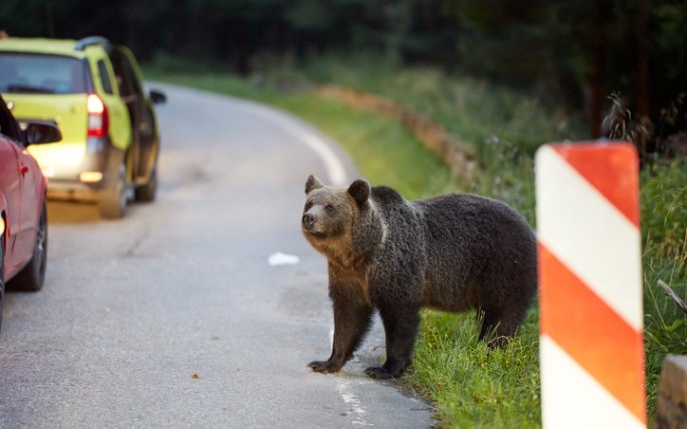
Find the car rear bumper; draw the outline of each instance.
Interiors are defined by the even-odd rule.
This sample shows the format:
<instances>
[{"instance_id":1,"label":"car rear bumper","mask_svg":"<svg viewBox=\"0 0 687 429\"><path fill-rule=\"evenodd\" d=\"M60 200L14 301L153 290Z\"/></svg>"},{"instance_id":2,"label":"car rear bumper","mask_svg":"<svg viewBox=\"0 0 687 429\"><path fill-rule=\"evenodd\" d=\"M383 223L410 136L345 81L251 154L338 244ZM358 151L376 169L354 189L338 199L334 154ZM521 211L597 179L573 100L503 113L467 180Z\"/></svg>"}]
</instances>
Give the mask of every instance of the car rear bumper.
<instances>
[{"instance_id":1,"label":"car rear bumper","mask_svg":"<svg viewBox=\"0 0 687 429\"><path fill-rule=\"evenodd\" d=\"M108 139L89 139L88 149L79 162L72 165L63 165L57 166L41 165L44 174L48 179L47 197L51 199L88 201L98 201L100 192L111 186L118 178L118 167L122 161L124 153L110 144Z\"/></svg>"},{"instance_id":2,"label":"car rear bumper","mask_svg":"<svg viewBox=\"0 0 687 429\"><path fill-rule=\"evenodd\" d=\"M50 180L47 193L47 198L53 200L83 201L92 202L97 202L99 198L100 189L75 181L66 181Z\"/></svg>"}]
</instances>

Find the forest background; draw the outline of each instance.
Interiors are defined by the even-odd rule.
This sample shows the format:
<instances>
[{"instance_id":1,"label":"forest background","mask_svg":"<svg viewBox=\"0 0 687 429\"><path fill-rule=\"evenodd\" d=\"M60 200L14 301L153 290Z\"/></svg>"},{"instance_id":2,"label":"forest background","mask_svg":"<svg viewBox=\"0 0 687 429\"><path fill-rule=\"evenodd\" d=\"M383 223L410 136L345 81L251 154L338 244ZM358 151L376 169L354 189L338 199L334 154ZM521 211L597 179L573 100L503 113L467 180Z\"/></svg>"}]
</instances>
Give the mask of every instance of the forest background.
<instances>
[{"instance_id":1,"label":"forest background","mask_svg":"<svg viewBox=\"0 0 687 429\"><path fill-rule=\"evenodd\" d=\"M11 35L71 38L99 34L130 47L142 61L150 61L160 55L212 62L237 73L249 74L267 58L287 56L298 63L326 54L371 53L384 60L404 64L431 64L451 73L466 73L527 90L546 99L548 103L584 112L591 138L603 135L603 119L610 94L617 94L636 119L650 118L653 132L660 138L685 127L684 118L677 124L667 123L662 116L676 102L687 86L686 64L687 60L687 3L682 0L600 0L585 2L565 0L154 0L143 2L132 0L113 1L95 0L3 0L0 4L0 25Z\"/></svg>"}]
</instances>

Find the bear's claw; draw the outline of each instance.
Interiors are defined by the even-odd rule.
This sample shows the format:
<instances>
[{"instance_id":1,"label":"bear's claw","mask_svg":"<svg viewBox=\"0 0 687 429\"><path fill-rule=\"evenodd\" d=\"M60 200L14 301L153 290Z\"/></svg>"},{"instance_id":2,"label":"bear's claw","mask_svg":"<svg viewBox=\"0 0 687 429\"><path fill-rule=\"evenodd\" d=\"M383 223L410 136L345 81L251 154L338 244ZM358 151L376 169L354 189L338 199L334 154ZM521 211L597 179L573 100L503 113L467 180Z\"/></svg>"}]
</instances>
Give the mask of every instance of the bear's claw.
<instances>
[{"instance_id":1,"label":"bear's claw","mask_svg":"<svg viewBox=\"0 0 687 429\"><path fill-rule=\"evenodd\" d=\"M331 373L338 372L341 368L329 361L313 361L308 364L308 367L312 369L313 371L321 373Z\"/></svg>"},{"instance_id":2,"label":"bear's claw","mask_svg":"<svg viewBox=\"0 0 687 429\"><path fill-rule=\"evenodd\" d=\"M401 371L395 374L391 372L383 367L371 367L366 369L365 368L365 373L370 377L374 379L385 379L396 378L402 375Z\"/></svg>"}]
</instances>

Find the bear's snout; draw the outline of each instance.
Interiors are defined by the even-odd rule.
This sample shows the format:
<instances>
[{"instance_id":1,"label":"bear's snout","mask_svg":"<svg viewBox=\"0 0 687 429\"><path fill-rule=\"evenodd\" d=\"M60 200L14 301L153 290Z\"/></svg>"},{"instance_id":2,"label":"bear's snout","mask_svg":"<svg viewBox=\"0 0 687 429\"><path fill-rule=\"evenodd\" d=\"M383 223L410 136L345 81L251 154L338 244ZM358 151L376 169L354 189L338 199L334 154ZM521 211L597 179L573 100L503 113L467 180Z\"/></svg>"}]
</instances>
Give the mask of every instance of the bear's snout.
<instances>
[{"instance_id":1,"label":"bear's snout","mask_svg":"<svg viewBox=\"0 0 687 429\"><path fill-rule=\"evenodd\" d=\"M305 213L302 218L302 224L305 229L308 230L312 229L315 223L315 216L311 213Z\"/></svg>"}]
</instances>

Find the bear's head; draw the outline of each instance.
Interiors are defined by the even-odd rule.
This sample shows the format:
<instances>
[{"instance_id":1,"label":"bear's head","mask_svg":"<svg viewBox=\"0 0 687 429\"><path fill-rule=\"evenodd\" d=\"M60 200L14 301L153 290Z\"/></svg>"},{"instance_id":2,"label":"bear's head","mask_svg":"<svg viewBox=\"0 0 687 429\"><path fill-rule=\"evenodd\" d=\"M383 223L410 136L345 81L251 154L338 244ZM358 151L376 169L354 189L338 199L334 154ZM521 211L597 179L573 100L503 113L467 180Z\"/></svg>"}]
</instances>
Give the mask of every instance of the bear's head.
<instances>
[{"instance_id":1,"label":"bear's head","mask_svg":"<svg viewBox=\"0 0 687 429\"><path fill-rule=\"evenodd\" d=\"M306 199L302 217L302 230L308 239L331 239L343 236L350 236L352 227L361 216L361 211L367 208L371 190L369 183L363 179L356 180L347 188L338 188L324 185L317 177L310 175L307 180L305 185Z\"/></svg>"}]
</instances>

